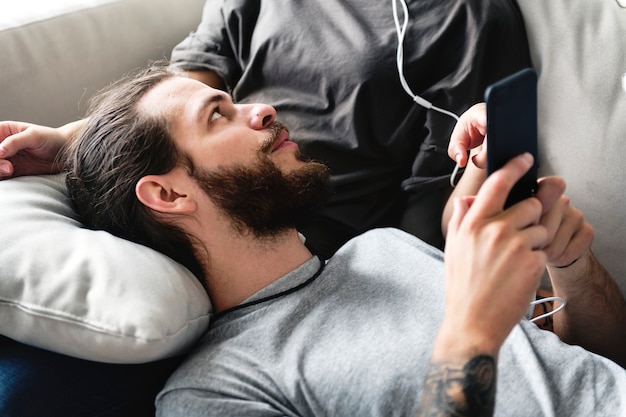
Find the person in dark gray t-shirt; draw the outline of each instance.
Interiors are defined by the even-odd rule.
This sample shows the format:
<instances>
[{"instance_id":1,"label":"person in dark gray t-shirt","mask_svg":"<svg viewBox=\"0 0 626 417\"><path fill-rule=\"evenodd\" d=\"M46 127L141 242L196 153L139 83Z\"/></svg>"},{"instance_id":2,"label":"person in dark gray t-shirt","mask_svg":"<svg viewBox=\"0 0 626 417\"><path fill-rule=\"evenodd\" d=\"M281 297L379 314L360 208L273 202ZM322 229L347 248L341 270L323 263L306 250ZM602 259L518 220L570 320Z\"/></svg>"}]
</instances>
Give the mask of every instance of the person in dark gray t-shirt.
<instances>
[{"instance_id":1,"label":"person in dark gray t-shirt","mask_svg":"<svg viewBox=\"0 0 626 417\"><path fill-rule=\"evenodd\" d=\"M398 39L392 2L382 0L278 0L266 1L208 0L199 27L172 50L171 65L187 72L188 76L228 92L237 103L262 102L274 106L290 129L292 137L305 154L330 166L334 192L329 200L298 221L297 227L307 238L307 247L325 259L350 238L375 227L399 227L442 249L444 241L439 223L444 204L451 189L450 178L455 164L445 154L455 120L447 115L425 110L403 88L397 64ZM515 0L411 0L407 2L407 28L402 44L403 56L402 72L410 91L436 106L458 115L483 98L483 92L488 85L531 64L523 19ZM69 139L82 125L82 120L45 133Z\"/></svg>"},{"instance_id":2,"label":"person in dark gray t-shirt","mask_svg":"<svg viewBox=\"0 0 626 417\"><path fill-rule=\"evenodd\" d=\"M263 102L273 106L304 153L330 166L335 192L330 201L298 225L308 244L318 255L329 256L349 238L374 227L389 226L400 227L438 247L444 245L439 222L454 165L445 154L454 119L418 106L402 88L396 62L398 46L392 2L388 0L295 0L249 1L211 0L206 2L199 27L171 51L172 65L188 71L191 76L230 93L237 103ZM531 64L523 19L514 0L413 0L407 2L409 20L403 44L403 72L411 90L437 106L459 114L483 99L484 90L490 84Z\"/></svg>"}]
</instances>

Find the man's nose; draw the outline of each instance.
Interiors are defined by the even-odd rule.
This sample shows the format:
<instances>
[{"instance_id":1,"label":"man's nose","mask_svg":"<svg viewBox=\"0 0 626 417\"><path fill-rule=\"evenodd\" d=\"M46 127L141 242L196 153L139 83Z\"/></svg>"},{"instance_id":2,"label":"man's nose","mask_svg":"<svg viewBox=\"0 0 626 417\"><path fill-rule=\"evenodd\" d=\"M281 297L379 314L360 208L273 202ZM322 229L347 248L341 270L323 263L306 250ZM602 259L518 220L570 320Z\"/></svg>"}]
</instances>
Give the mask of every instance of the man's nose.
<instances>
[{"instance_id":1,"label":"man's nose","mask_svg":"<svg viewBox=\"0 0 626 417\"><path fill-rule=\"evenodd\" d=\"M249 113L249 122L251 127L255 129L260 130L268 127L271 123L275 121L276 117L276 110L272 106L264 104L250 104Z\"/></svg>"}]
</instances>

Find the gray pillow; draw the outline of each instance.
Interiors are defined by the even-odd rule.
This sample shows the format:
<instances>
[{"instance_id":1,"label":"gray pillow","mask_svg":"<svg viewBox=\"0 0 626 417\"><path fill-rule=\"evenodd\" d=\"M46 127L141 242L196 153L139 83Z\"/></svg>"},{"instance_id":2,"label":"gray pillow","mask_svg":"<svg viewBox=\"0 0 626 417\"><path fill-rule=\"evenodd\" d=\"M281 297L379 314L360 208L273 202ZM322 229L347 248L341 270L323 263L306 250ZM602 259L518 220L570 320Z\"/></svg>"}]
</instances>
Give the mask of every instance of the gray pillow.
<instances>
[{"instance_id":1,"label":"gray pillow","mask_svg":"<svg viewBox=\"0 0 626 417\"><path fill-rule=\"evenodd\" d=\"M212 309L207 295L197 279L185 268L156 251L119 238L105 232L85 229L77 220L70 206L62 175L25 177L0 181L0 229L2 233L0 243L0 333L21 342L53 351L89 360L116 363L140 363L180 354L198 339L208 326Z\"/></svg>"}]
</instances>

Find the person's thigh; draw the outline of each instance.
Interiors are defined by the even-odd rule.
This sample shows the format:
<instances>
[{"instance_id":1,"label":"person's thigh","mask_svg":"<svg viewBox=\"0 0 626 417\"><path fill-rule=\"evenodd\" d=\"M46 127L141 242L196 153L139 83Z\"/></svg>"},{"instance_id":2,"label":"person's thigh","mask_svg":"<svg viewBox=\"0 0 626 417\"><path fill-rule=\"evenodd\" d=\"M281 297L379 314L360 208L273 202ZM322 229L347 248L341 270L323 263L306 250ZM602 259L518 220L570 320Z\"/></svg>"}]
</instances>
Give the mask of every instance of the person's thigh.
<instances>
[{"instance_id":1,"label":"person's thigh","mask_svg":"<svg viewBox=\"0 0 626 417\"><path fill-rule=\"evenodd\" d=\"M0 415L4 417L32 417L61 416L65 417L82 416L116 417L125 416L154 416L154 398L181 359L177 358L137 365L122 365L98 363L78 359L31 347L0 337Z\"/></svg>"}]
</instances>

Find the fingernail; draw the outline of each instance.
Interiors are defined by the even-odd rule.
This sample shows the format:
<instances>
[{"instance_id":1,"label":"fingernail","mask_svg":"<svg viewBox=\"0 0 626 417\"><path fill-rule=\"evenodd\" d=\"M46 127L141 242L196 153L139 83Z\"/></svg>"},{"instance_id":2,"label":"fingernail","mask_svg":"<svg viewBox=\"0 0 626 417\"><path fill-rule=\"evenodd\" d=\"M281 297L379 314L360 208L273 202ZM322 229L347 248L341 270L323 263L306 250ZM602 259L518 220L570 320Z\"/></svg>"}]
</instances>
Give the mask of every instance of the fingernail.
<instances>
[{"instance_id":1,"label":"fingernail","mask_svg":"<svg viewBox=\"0 0 626 417\"><path fill-rule=\"evenodd\" d=\"M9 175L11 174L11 170L9 166L6 164L0 164L0 174L5 175Z\"/></svg>"},{"instance_id":2,"label":"fingernail","mask_svg":"<svg viewBox=\"0 0 626 417\"><path fill-rule=\"evenodd\" d=\"M459 164L461 163L462 154L459 152L460 153L456 153L455 158L456 163Z\"/></svg>"}]
</instances>

